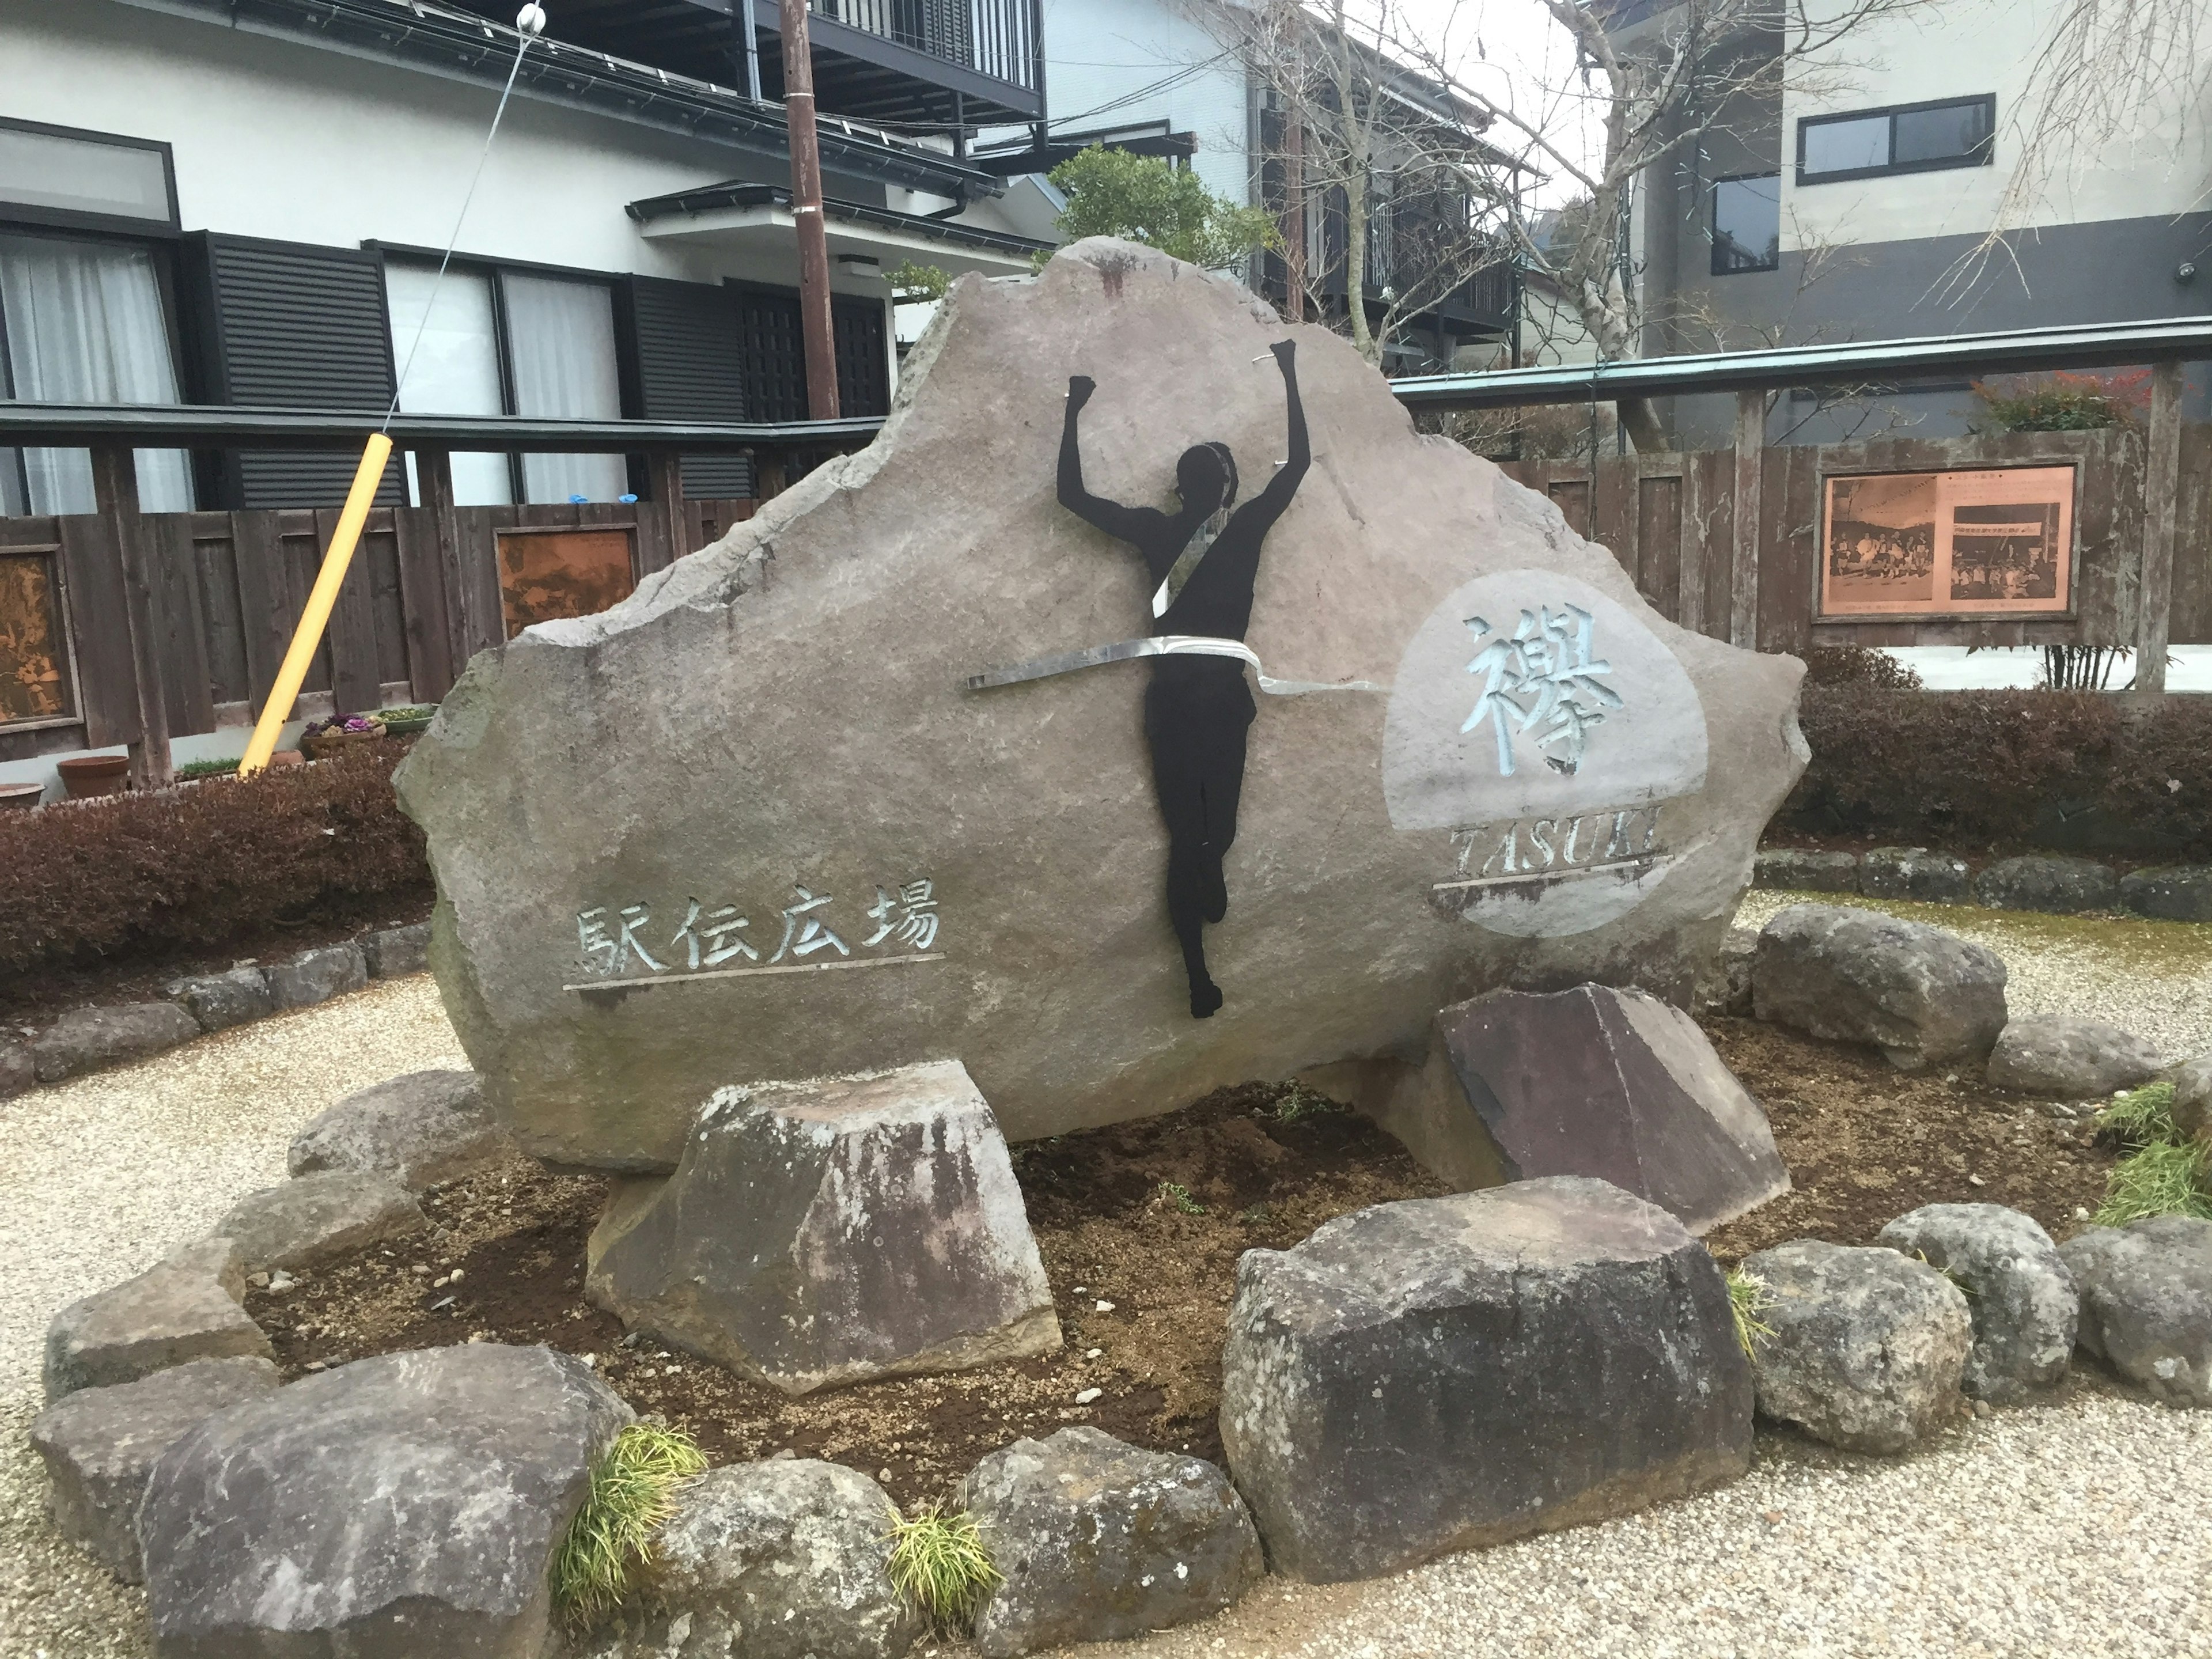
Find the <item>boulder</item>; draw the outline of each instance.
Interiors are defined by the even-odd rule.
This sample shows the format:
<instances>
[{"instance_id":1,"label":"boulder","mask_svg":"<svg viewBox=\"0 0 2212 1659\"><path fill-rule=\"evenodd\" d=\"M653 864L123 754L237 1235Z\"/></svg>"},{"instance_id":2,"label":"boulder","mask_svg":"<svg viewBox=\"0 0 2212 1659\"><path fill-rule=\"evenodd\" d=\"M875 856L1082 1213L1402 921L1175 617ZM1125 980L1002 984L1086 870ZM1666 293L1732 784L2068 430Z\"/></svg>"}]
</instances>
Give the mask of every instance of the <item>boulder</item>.
<instances>
[{"instance_id":1,"label":"boulder","mask_svg":"<svg viewBox=\"0 0 2212 1659\"><path fill-rule=\"evenodd\" d=\"M313 1267L356 1254L369 1245L427 1230L428 1224L411 1194L385 1176L335 1169L259 1190L238 1201L220 1224L221 1233L236 1240L249 1272Z\"/></svg>"},{"instance_id":2,"label":"boulder","mask_svg":"<svg viewBox=\"0 0 2212 1659\"><path fill-rule=\"evenodd\" d=\"M428 921L368 933L358 940L368 976L374 979L393 978L423 971L428 968L430 925Z\"/></svg>"},{"instance_id":3,"label":"boulder","mask_svg":"<svg viewBox=\"0 0 2212 1659\"><path fill-rule=\"evenodd\" d=\"M552 1638L549 1566L553 1551L586 1493L591 1467L632 1413L580 1360L545 1349L477 1344L390 1354L357 1361L228 1408L185 1433L154 1465L139 1516L149 1607L156 1659L413 1659L429 1655L539 1656Z\"/></svg>"},{"instance_id":4,"label":"boulder","mask_svg":"<svg viewBox=\"0 0 2212 1659\"><path fill-rule=\"evenodd\" d=\"M2157 1074L2164 1063L2158 1051L2149 1042L2106 1022L2064 1015L2039 1014L2010 1018L1997 1040L1988 1061L1987 1079L1992 1087L2045 1097L2073 1099L2104 1096L2147 1082Z\"/></svg>"},{"instance_id":5,"label":"boulder","mask_svg":"<svg viewBox=\"0 0 2212 1659\"><path fill-rule=\"evenodd\" d=\"M1466 1189L1547 1175L1595 1176L1664 1207L1700 1233L1789 1190L1790 1182L1765 1115L1686 1013L1638 991L1587 986L1550 994L1500 991L1439 1011L1434 1024L1431 1064L1401 1086L1375 1116L1435 1175Z\"/></svg>"},{"instance_id":6,"label":"boulder","mask_svg":"<svg viewBox=\"0 0 2212 1659\"><path fill-rule=\"evenodd\" d=\"M31 1052L38 1081L50 1084L76 1074L160 1052L201 1034L199 1025L184 1008L167 1001L70 1011L31 1042Z\"/></svg>"},{"instance_id":7,"label":"boulder","mask_svg":"<svg viewBox=\"0 0 2212 1659\"><path fill-rule=\"evenodd\" d=\"M2166 1075L2175 1089L2170 1112L2178 1131L2185 1138L2212 1146L2212 1051L2169 1069Z\"/></svg>"},{"instance_id":8,"label":"boulder","mask_svg":"<svg viewBox=\"0 0 2212 1659\"><path fill-rule=\"evenodd\" d=\"M346 1170L381 1176L414 1193L426 1192L513 1158L513 1140L489 1114L483 1101L480 1079L471 1071L447 1069L414 1072L355 1092L310 1121L290 1144L288 1169L295 1178L328 1170Z\"/></svg>"},{"instance_id":9,"label":"boulder","mask_svg":"<svg viewBox=\"0 0 2212 1659\"><path fill-rule=\"evenodd\" d=\"M631 599L595 616L541 623L476 656L396 775L439 881L431 957L463 1046L526 1152L558 1164L653 1175L674 1169L698 1104L719 1086L962 1059L1015 1140L1167 1111L1230 1084L1421 1045L1435 1008L1490 988L1631 982L1685 1002L1749 876L1758 835L1805 764L1792 708L1802 665L1681 630L1651 610L1616 560L1486 460L1420 433L1360 354L1323 326L1288 327L1242 285L1133 245L1093 240L1061 249L1034 281L960 280L903 368L894 412L866 452L830 459L714 545L644 579ZM1119 525L1160 550L1179 455L1218 443L1242 472L1240 545L1279 510L1256 564L1216 559L1183 610L1152 616L1161 572L1057 498L1060 456L1072 406L1086 496L1139 507ZM1239 636L1269 678L1222 655L1108 664L1012 682L989 671L1145 636ZM1291 465L1279 343L1289 343L1316 465ZM1234 832L1198 829L1200 799L1237 801ZM1172 862L1149 732L1157 737L1179 840Z\"/></svg>"},{"instance_id":10,"label":"boulder","mask_svg":"<svg viewBox=\"0 0 2212 1659\"><path fill-rule=\"evenodd\" d=\"M1209 1616L1237 1601L1266 1571L1260 1540L1243 1502L1220 1468L1199 1458L1142 1450L1091 1426L1064 1428L1042 1441L1023 1438L986 1457L965 1480L962 1498L1000 1577L974 1624L974 1644L984 1659L1003 1659L1062 1644L1125 1639Z\"/></svg>"},{"instance_id":11,"label":"boulder","mask_svg":"<svg viewBox=\"0 0 2212 1659\"><path fill-rule=\"evenodd\" d=\"M654 1538L655 1580L651 1607L627 1611L591 1659L897 1659L913 1646L927 1623L896 1595L886 1576L892 1502L874 1480L841 1465L806 1459L785 1459L714 1468L682 1488L674 1514Z\"/></svg>"},{"instance_id":12,"label":"boulder","mask_svg":"<svg viewBox=\"0 0 2212 1659\"><path fill-rule=\"evenodd\" d=\"M1700 1017L1713 1015L1749 1018L1753 1013L1751 972L1758 936L1754 929L1732 926L1723 939L1713 964L1698 980L1692 1011Z\"/></svg>"},{"instance_id":13,"label":"boulder","mask_svg":"<svg viewBox=\"0 0 2212 1659\"><path fill-rule=\"evenodd\" d=\"M869 1378L963 1369L1052 1352L1061 1344L1051 1295L1004 1141L990 1109L957 1060L879 1073L718 1091L702 1110L674 1176L618 1188L589 1242L586 1297L639 1330L793 1395Z\"/></svg>"},{"instance_id":14,"label":"boulder","mask_svg":"<svg viewBox=\"0 0 2212 1659\"><path fill-rule=\"evenodd\" d=\"M290 1010L319 1004L337 995L362 988L367 984L367 970L362 951L356 944L348 943L307 951L290 961L268 969L267 979L272 1000L278 1010Z\"/></svg>"},{"instance_id":15,"label":"boulder","mask_svg":"<svg viewBox=\"0 0 2212 1659\"><path fill-rule=\"evenodd\" d=\"M1869 849L1860 860L1860 891L1871 897L1943 903L1965 902L1971 895L1966 865L1957 857L1918 848L1889 848Z\"/></svg>"},{"instance_id":16,"label":"boulder","mask_svg":"<svg viewBox=\"0 0 2212 1659\"><path fill-rule=\"evenodd\" d=\"M1879 1045L1894 1066L1907 1070L1985 1054L2006 1024L2004 963L1995 953L1931 927L1860 908L1808 904L1789 907L1770 920L1761 933L1752 969L1756 1017L1825 1039Z\"/></svg>"},{"instance_id":17,"label":"boulder","mask_svg":"<svg viewBox=\"0 0 2212 1659\"><path fill-rule=\"evenodd\" d=\"M1760 1414L1796 1425L1818 1439L1850 1450L1886 1454L1904 1451L1921 1442L1956 1411L1973 1332L1966 1297L1942 1273L1892 1249L1800 1241L1756 1253L1741 1262L1742 1270L1765 1282L1768 1296L1761 1317L1770 1330L1752 1340Z\"/></svg>"},{"instance_id":18,"label":"boulder","mask_svg":"<svg viewBox=\"0 0 2212 1659\"><path fill-rule=\"evenodd\" d=\"M2121 879L2121 898L2127 908L2148 917L2179 921L2212 921L2212 866L2152 867L2136 870Z\"/></svg>"},{"instance_id":19,"label":"boulder","mask_svg":"<svg viewBox=\"0 0 2212 1659\"><path fill-rule=\"evenodd\" d=\"M217 1237L188 1247L130 1280L70 1304L56 1314L47 1330L44 1362L45 1395L50 1403L81 1389L123 1384L191 1360L246 1356L273 1357L269 1340L242 1308L244 1267L232 1241Z\"/></svg>"},{"instance_id":20,"label":"boulder","mask_svg":"<svg viewBox=\"0 0 2212 1659\"><path fill-rule=\"evenodd\" d=\"M202 1030L211 1032L257 1020L276 1012L266 975L257 967L239 967L222 973L191 976L174 981L164 988L164 995L184 1006Z\"/></svg>"},{"instance_id":21,"label":"boulder","mask_svg":"<svg viewBox=\"0 0 2212 1659\"><path fill-rule=\"evenodd\" d=\"M1938 1204L1917 1209L1887 1224L1878 1236L1880 1243L1925 1261L1944 1274L1966 1295L1973 1338L1960 1383L1966 1393L1997 1404L2014 1404L2058 1382L2064 1376L2075 1339L2080 1300L2071 1273L2048 1235L2030 1216L1993 1204Z\"/></svg>"},{"instance_id":22,"label":"boulder","mask_svg":"<svg viewBox=\"0 0 2212 1659\"><path fill-rule=\"evenodd\" d=\"M155 1462L184 1433L221 1409L276 1390L280 1376L272 1361L257 1356L191 1360L128 1383L76 1390L47 1408L33 1421L29 1441L42 1459L52 1488L52 1514L58 1530L82 1545L114 1575L128 1583L143 1582L137 1522L139 1504Z\"/></svg>"},{"instance_id":23,"label":"boulder","mask_svg":"<svg viewBox=\"0 0 2212 1659\"><path fill-rule=\"evenodd\" d=\"M1998 860L1985 868L1974 878L1973 892L1981 903L1993 908L2060 913L2071 913L2117 908L2120 898L2119 879L2108 866L2091 860L2050 855L2028 855Z\"/></svg>"},{"instance_id":24,"label":"boulder","mask_svg":"<svg viewBox=\"0 0 2212 1659\"><path fill-rule=\"evenodd\" d=\"M0 1100L29 1091L37 1082L36 1067L31 1051L21 1043L0 1039Z\"/></svg>"},{"instance_id":25,"label":"boulder","mask_svg":"<svg viewBox=\"0 0 2212 1659\"><path fill-rule=\"evenodd\" d=\"M1735 1336L1728 1290L1714 1258L1669 1214L1600 1181L1553 1176L1456 1196L1385 1204L1330 1221L1291 1251L1249 1250L1241 1259L1225 1346L1220 1424L1230 1466L1278 1571L1313 1583L1376 1577L1443 1553L1627 1512L1741 1475L1752 1455L1753 1375Z\"/></svg>"},{"instance_id":26,"label":"boulder","mask_svg":"<svg viewBox=\"0 0 2212 1659\"><path fill-rule=\"evenodd\" d=\"M2122 1229L2091 1228L2058 1247L2081 1292L2080 1346L2168 1406L2212 1407L2212 1222L2179 1215L2130 1222Z\"/></svg>"},{"instance_id":27,"label":"boulder","mask_svg":"<svg viewBox=\"0 0 2212 1659\"><path fill-rule=\"evenodd\" d=\"M1791 848L1759 849L1755 857L1754 885L1763 889L1790 890L1856 893L1859 890L1859 858L1856 854Z\"/></svg>"}]
</instances>

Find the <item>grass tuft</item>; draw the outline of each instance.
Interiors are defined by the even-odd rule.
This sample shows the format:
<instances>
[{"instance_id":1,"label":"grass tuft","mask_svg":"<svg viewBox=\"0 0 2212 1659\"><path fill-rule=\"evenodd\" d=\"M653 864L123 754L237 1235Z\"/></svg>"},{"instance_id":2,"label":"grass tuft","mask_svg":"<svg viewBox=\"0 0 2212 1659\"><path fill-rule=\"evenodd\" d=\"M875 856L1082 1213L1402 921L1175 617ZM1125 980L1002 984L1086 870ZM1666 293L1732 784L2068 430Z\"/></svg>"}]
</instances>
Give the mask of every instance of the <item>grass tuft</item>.
<instances>
[{"instance_id":1,"label":"grass tuft","mask_svg":"<svg viewBox=\"0 0 2212 1659\"><path fill-rule=\"evenodd\" d=\"M2154 1141L2140 1148L2111 1170L2106 1196L2093 1219L2097 1225L2113 1227L2142 1219L2171 1213L2212 1220L2212 1198L2206 1195L2207 1156L2203 1147Z\"/></svg>"},{"instance_id":2,"label":"grass tuft","mask_svg":"<svg viewBox=\"0 0 2212 1659\"><path fill-rule=\"evenodd\" d=\"M1207 1206L1194 1198L1186 1186L1177 1183L1162 1181L1155 1189L1154 1202L1156 1206L1171 1206L1186 1215L1200 1216L1207 1214Z\"/></svg>"},{"instance_id":3,"label":"grass tuft","mask_svg":"<svg viewBox=\"0 0 2212 1659\"><path fill-rule=\"evenodd\" d=\"M2160 1142L2175 1143L2182 1139L2172 1118L2174 1085L2169 1081L2154 1082L2118 1097L2096 1116L2095 1128L2112 1134L2125 1146L2140 1148Z\"/></svg>"},{"instance_id":4,"label":"grass tuft","mask_svg":"<svg viewBox=\"0 0 2212 1659\"><path fill-rule=\"evenodd\" d=\"M969 1514L948 1511L943 1504L922 1506L910 1519L892 1508L890 1529L886 1535L893 1546L885 1571L897 1593L942 1629L962 1633L969 1629L988 1594L1001 1581Z\"/></svg>"},{"instance_id":5,"label":"grass tuft","mask_svg":"<svg viewBox=\"0 0 2212 1659\"><path fill-rule=\"evenodd\" d=\"M1291 1123L1311 1116L1335 1112L1340 1109L1333 1101L1301 1084L1293 1084L1267 1115L1278 1122Z\"/></svg>"},{"instance_id":6,"label":"grass tuft","mask_svg":"<svg viewBox=\"0 0 2212 1659\"><path fill-rule=\"evenodd\" d=\"M674 1494L684 1483L707 1468L706 1458L689 1435L644 1422L625 1426L592 1470L588 1494L555 1553L552 1570L556 1611L574 1628L588 1628L614 1611L641 1588L652 1565L652 1535L674 1511Z\"/></svg>"},{"instance_id":7,"label":"grass tuft","mask_svg":"<svg viewBox=\"0 0 2212 1659\"><path fill-rule=\"evenodd\" d=\"M1755 1340L1773 1335L1772 1328L1761 1317L1774 1302L1766 1280L1759 1274L1738 1267L1725 1274L1737 1342L1747 1358L1752 1357Z\"/></svg>"}]
</instances>

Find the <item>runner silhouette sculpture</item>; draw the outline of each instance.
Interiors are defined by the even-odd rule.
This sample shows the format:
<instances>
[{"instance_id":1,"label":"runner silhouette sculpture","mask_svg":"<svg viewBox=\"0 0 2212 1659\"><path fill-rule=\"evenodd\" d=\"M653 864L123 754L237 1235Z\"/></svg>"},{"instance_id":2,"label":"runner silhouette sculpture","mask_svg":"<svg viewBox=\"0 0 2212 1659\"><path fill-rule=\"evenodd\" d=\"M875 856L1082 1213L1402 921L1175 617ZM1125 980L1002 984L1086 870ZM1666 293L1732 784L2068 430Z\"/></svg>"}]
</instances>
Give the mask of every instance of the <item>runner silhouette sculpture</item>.
<instances>
[{"instance_id":1,"label":"runner silhouette sculpture","mask_svg":"<svg viewBox=\"0 0 2212 1659\"><path fill-rule=\"evenodd\" d=\"M1235 506L1238 474L1228 446L1213 441L1187 449L1176 465L1176 513L1121 505L1090 494L1083 483L1078 424L1081 410L1097 388L1089 376L1071 377L1059 464L1060 502L1092 526L1136 547L1153 586L1152 633L1243 641L1249 623L1263 538L1287 507L1310 464L1308 436L1295 374L1292 341L1272 347L1285 386L1289 458L1263 490L1241 507ZM1224 1000L1206 967L1203 924L1222 921L1228 905L1223 861L1234 840L1254 703L1241 661L1216 655L1156 657L1145 700L1145 723L1159 807L1170 838L1165 892L1170 916L1185 959L1193 1018L1209 1018Z\"/></svg>"}]
</instances>

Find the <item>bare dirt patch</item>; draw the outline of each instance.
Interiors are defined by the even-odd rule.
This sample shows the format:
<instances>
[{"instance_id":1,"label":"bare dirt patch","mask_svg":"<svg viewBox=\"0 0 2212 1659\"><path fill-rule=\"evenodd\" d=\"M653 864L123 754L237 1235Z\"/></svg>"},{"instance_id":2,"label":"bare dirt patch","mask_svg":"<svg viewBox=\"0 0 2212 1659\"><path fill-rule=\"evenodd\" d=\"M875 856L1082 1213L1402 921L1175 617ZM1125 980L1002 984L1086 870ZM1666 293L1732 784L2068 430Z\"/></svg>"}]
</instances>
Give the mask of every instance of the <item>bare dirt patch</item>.
<instances>
[{"instance_id":1,"label":"bare dirt patch","mask_svg":"<svg viewBox=\"0 0 2212 1659\"><path fill-rule=\"evenodd\" d=\"M605 1182L519 1162L425 1199L438 1236L303 1278L287 1295L251 1292L247 1308L270 1334L286 1376L370 1354L480 1340L533 1343L594 1357L602 1375L635 1408L690 1430L717 1464L767 1457L786 1449L846 1463L878 1477L902 1505L941 1498L981 1457L1015 1439L1088 1423L1141 1446L1222 1457L1216 1421L1223 1338L1237 1258L1249 1248L1288 1249L1329 1218L1371 1205L1443 1190L1367 1121L1276 1085L1250 1085L1160 1117L1017 1146L1015 1162L1066 1339L1060 1354L959 1374L862 1385L794 1400L653 1342L626 1343L618 1322L581 1300L585 1241L604 1200ZM1707 1027L1724 1057L1768 1107L1796 1189L1708 1240L1723 1261L1792 1237L1867 1243L1887 1220L1926 1202L1989 1200L2024 1209L2058 1237L2079 1229L2073 1211L2098 1203L2113 1155L2039 1103L1989 1091L1972 1072L1906 1076L1872 1052L1815 1042L1750 1021L1714 1020Z\"/></svg>"}]
</instances>

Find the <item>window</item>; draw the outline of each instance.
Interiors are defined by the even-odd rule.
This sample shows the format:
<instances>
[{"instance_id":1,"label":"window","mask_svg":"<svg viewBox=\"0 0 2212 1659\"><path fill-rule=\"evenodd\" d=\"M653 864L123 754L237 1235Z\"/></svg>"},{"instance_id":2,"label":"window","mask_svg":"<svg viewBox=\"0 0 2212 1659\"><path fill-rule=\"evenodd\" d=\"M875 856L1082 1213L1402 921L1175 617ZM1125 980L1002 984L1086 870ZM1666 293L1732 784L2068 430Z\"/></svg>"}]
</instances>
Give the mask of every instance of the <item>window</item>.
<instances>
[{"instance_id":1,"label":"window","mask_svg":"<svg viewBox=\"0 0 2212 1659\"><path fill-rule=\"evenodd\" d=\"M1711 271L1715 275L1777 270L1779 260L1779 175L1768 174L1717 179L1712 188L1711 246Z\"/></svg>"},{"instance_id":2,"label":"window","mask_svg":"<svg viewBox=\"0 0 2212 1659\"><path fill-rule=\"evenodd\" d=\"M177 229L179 224L170 154L167 145L25 122L0 119L0 200L9 217L83 228Z\"/></svg>"},{"instance_id":3,"label":"window","mask_svg":"<svg viewBox=\"0 0 2212 1659\"><path fill-rule=\"evenodd\" d=\"M602 282L467 267L448 268L441 284L434 267L393 260L386 268L386 288L401 409L417 413L616 420L622 416L611 286ZM567 501L575 495L611 501L628 488L626 463L621 455L455 454L452 458L456 501L464 505Z\"/></svg>"},{"instance_id":4,"label":"window","mask_svg":"<svg viewBox=\"0 0 2212 1659\"><path fill-rule=\"evenodd\" d=\"M1800 121L1796 182L1802 184L1990 164L1993 159L1994 94L1944 100Z\"/></svg>"}]
</instances>

